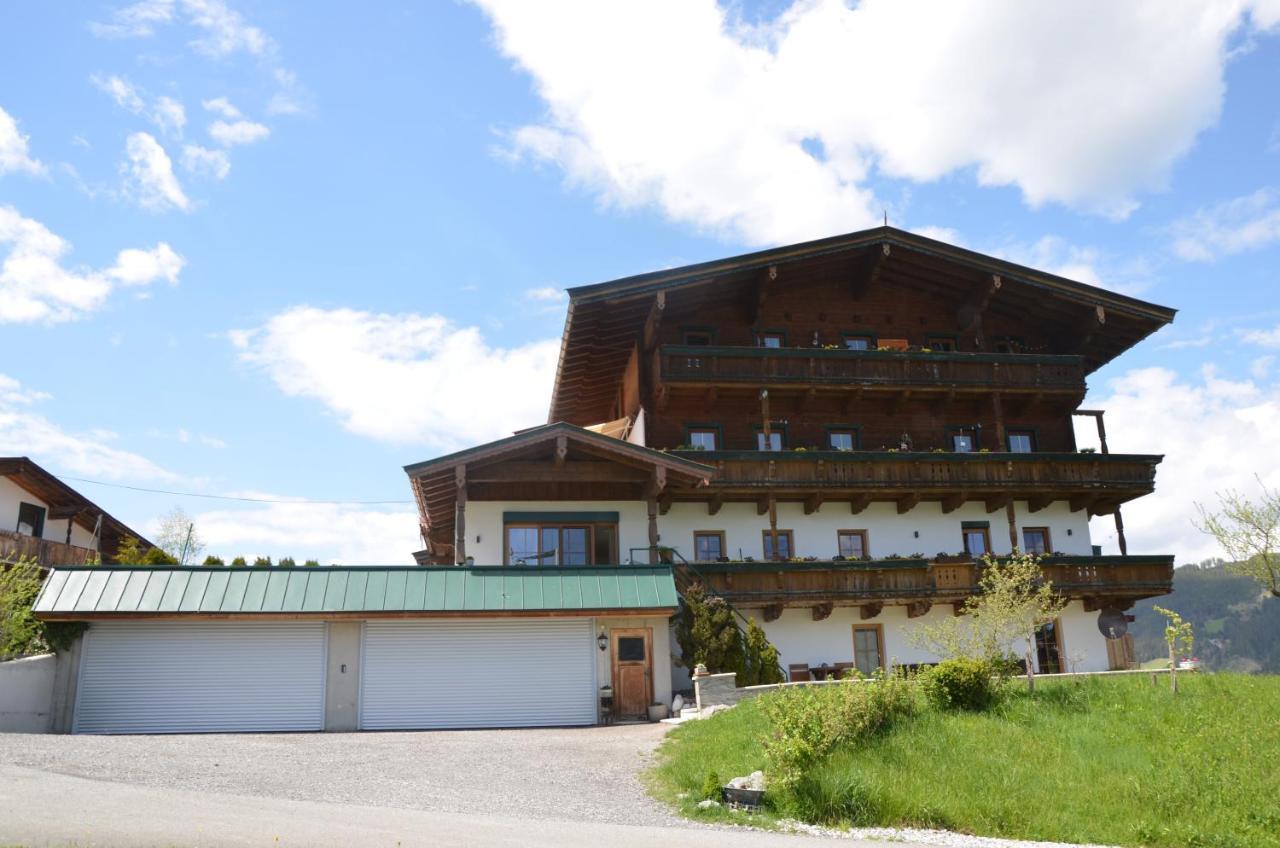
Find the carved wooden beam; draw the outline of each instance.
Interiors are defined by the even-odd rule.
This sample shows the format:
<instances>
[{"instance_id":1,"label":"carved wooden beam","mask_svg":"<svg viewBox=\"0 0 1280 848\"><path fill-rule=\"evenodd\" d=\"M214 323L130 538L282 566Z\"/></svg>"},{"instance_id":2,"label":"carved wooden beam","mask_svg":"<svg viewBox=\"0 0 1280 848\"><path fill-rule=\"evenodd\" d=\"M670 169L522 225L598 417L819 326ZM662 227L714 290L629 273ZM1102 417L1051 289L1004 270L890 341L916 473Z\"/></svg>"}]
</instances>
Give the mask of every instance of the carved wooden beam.
<instances>
[{"instance_id":1,"label":"carved wooden beam","mask_svg":"<svg viewBox=\"0 0 1280 848\"><path fill-rule=\"evenodd\" d=\"M778 270L776 265L771 265L760 277L748 303L747 315L749 324L754 325L758 322L761 311L769 296L772 283L778 278Z\"/></svg>"},{"instance_id":2,"label":"carved wooden beam","mask_svg":"<svg viewBox=\"0 0 1280 848\"><path fill-rule=\"evenodd\" d=\"M992 298L1002 288L1002 280L1000 276L994 274L989 277L978 280L973 287L968 298L956 311L956 321L958 329L962 332L981 332L982 318Z\"/></svg>"},{"instance_id":3,"label":"carved wooden beam","mask_svg":"<svg viewBox=\"0 0 1280 848\"><path fill-rule=\"evenodd\" d=\"M765 623L777 620L781 616L783 609L782 604L771 604L762 608L762 616Z\"/></svg>"},{"instance_id":4,"label":"carved wooden beam","mask_svg":"<svg viewBox=\"0 0 1280 848\"><path fill-rule=\"evenodd\" d=\"M644 353L649 353L656 345L666 303L665 291L658 291L645 321L642 336L642 348Z\"/></svg>"},{"instance_id":5,"label":"carved wooden beam","mask_svg":"<svg viewBox=\"0 0 1280 848\"><path fill-rule=\"evenodd\" d=\"M1095 493L1082 493L1073 495L1069 499L1069 507L1072 512L1089 508L1097 501L1098 497Z\"/></svg>"},{"instance_id":6,"label":"carved wooden beam","mask_svg":"<svg viewBox=\"0 0 1280 848\"><path fill-rule=\"evenodd\" d=\"M724 500L723 494L719 493L715 493L707 502L707 507L708 515L713 516L717 514L723 506Z\"/></svg>"},{"instance_id":7,"label":"carved wooden beam","mask_svg":"<svg viewBox=\"0 0 1280 848\"><path fill-rule=\"evenodd\" d=\"M766 515L770 510L770 506L773 499L770 495L760 496L757 502L757 515Z\"/></svg>"},{"instance_id":8,"label":"carved wooden beam","mask_svg":"<svg viewBox=\"0 0 1280 848\"><path fill-rule=\"evenodd\" d=\"M823 602L813 606L812 611L812 619L815 621L821 621L826 619L831 615L834 606L832 602Z\"/></svg>"},{"instance_id":9,"label":"carved wooden beam","mask_svg":"<svg viewBox=\"0 0 1280 848\"><path fill-rule=\"evenodd\" d=\"M804 515L810 515L818 511L824 502L824 498L822 493L818 492L807 497L804 502Z\"/></svg>"},{"instance_id":10,"label":"carved wooden beam","mask_svg":"<svg viewBox=\"0 0 1280 848\"><path fill-rule=\"evenodd\" d=\"M1030 512L1034 513L1046 508L1052 504L1055 499L1052 495L1036 495L1028 498L1028 508Z\"/></svg>"},{"instance_id":11,"label":"carved wooden beam","mask_svg":"<svg viewBox=\"0 0 1280 848\"><path fill-rule=\"evenodd\" d=\"M1083 598L1083 605L1084 611L1089 612L1097 611L1102 609L1109 605L1108 599L1095 596L1087 596Z\"/></svg>"},{"instance_id":12,"label":"carved wooden beam","mask_svg":"<svg viewBox=\"0 0 1280 848\"><path fill-rule=\"evenodd\" d=\"M861 620L868 620L876 618L882 610L883 606L882 602L875 602L861 605L860 610L860 616Z\"/></svg>"},{"instance_id":13,"label":"carved wooden beam","mask_svg":"<svg viewBox=\"0 0 1280 848\"><path fill-rule=\"evenodd\" d=\"M561 434L556 437L554 456L554 465L558 468L563 467L567 458L568 447L567 436Z\"/></svg>"},{"instance_id":14,"label":"carved wooden beam","mask_svg":"<svg viewBox=\"0 0 1280 848\"><path fill-rule=\"evenodd\" d=\"M961 493L944 496L941 501L941 509L944 514L953 512L965 503L965 495Z\"/></svg>"},{"instance_id":15,"label":"carved wooden beam","mask_svg":"<svg viewBox=\"0 0 1280 848\"><path fill-rule=\"evenodd\" d=\"M654 468L645 488L644 497L647 499L655 499L665 490L667 482L667 476L666 467L658 466Z\"/></svg>"},{"instance_id":16,"label":"carved wooden beam","mask_svg":"<svg viewBox=\"0 0 1280 848\"><path fill-rule=\"evenodd\" d=\"M902 496L897 499L897 510L898 514L905 514L917 505L921 500L921 495L918 493L913 493Z\"/></svg>"},{"instance_id":17,"label":"carved wooden beam","mask_svg":"<svg viewBox=\"0 0 1280 848\"><path fill-rule=\"evenodd\" d=\"M1008 506L1013 500L1012 494L1008 493L1003 493L984 498L987 513L994 513Z\"/></svg>"},{"instance_id":18,"label":"carved wooden beam","mask_svg":"<svg viewBox=\"0 0 1280 848\"><path fill-rule=\"evenodd\" d=\"M850 506L851 514L859 514L865 510L871 501L871 496L866 494L860 494L854 496L850 501Z\"/></svg>"},{"instance_id":19,"label":"carved wooden beam","mask_svg":"<svg viewBox=\"0 0 1280 848\"><path fill-rule=\"evenodd\" d=\"M871 248L865 260L854 274L851 280L850 294L855 299L861 299L871 287L877 283L891 251L890 243L885 242L880 245L879 249Z\"/></svg>"},{"instance_id":20,"label":"carved wooden beam","mask_svg":"<svg viewBox=\"0 0 1280 848\"><path fill-rule=\"evenodd\" d=\"M1112 500L1098 500L1086 508L1090 517L1114 514L1119 510L1119 502Z\"/></svg>"},{"instance_id":21,"label":"carved wooden beam","mask_svg":"<svg viewBox=\"0 0 1280 848\"><path fill-rule=\"evenodd\" d=\"M907 607L908 618L915 618L920 617L928 613L932 606L932 601L922 600L909 603Z\"/></svg>"},{"instance_id":22,"label":"carved wooden beam","mask_svg":"<svg viewBox=\"0 0 1280 848\"><path fill-rule=\"evenodd\" d=\"M670 510L673 501L671 493L668 491L663 491L658 498L659 511L661 515L666 515Z\"/></svg>"}]
</instances>

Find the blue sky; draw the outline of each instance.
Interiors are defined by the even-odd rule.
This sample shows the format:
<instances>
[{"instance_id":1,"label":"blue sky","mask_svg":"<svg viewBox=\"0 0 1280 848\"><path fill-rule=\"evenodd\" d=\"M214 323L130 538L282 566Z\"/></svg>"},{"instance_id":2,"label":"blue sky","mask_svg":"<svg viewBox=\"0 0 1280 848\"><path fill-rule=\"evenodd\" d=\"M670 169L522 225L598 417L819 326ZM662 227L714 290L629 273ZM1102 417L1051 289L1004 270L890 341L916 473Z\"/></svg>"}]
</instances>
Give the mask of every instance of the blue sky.
<instances>
[{"instance_id":1,"label":"blue sky","mask_svg":"<svg viewBox=\"0 0 1280 848\"><path fill-rule=\"evenodd\" d=\"M1280 309L1275 300L1280 237L1280 8L1273 2L1088 4L825 2L746 4L404 3L366 4L145 0L141 3L8 3L0 33L0 380L0 454L28 454L59 474L136 487L277 500L409 501L402 465L538 423L544 415L565 308L561 288L874 225L887 212L891 223L1180 309L1176 323L1092 377L1090 404L1105 406L1114 448L1166 453L1157 494L1125 512L1132 549L1199 558L1213 551L1188 523L1192 502L1226 486L1280 485ZM235 503L73 483L142 531L175 505L194 515L212 551L368 562L405 562L417 539L411 503ZM1095 540L1111 545L1109 525L1099 521Z\"/></svg>"}]
</instances>

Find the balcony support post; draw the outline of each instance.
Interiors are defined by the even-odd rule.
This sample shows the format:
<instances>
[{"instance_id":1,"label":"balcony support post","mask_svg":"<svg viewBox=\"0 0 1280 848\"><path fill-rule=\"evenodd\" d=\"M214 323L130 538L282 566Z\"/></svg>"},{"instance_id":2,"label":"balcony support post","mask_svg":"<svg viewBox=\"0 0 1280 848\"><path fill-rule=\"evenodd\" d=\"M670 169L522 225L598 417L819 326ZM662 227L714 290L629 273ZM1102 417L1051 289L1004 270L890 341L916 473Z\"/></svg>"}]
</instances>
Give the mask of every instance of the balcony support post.
<instances>
[{"instance_id":1,"label":"balcony support post","mask_svg":"<svg viewBox=\"0 0 1280 848\"><path fill-rule=\"evenodd\" d=\"M1005 426L1001 397L999 392L993 392L992 397L993 412L995 420L997 446L995 450L1003 450L1007 449L1007 444Z\"/></svg>"},{"instance_id":2,"label":"balcony support post","mask_svg":"<svg viewBox=\"0 0 1280 848\"><path fill-rule=\"evenodd\" d=\"M658 546L659 536L657 525L658 505L656 497L648 497L646 501L649 550L649 564L657 564L659 560Z\"/></svg>"},{"instance_id":3,"label":"balcony support post","mask_svg":"<svg viewBox=\"0 0 1280 848\"><path fill-rule=\"evenodd\" d=\"M1114 514L1114 519L1118 544L1121 555L1126 557L1127 553L1127 544L1124 532L1124 527L1119 504L1117 504Z\"/></svg>"},{"instance_id":4,"label":"balcony support post","mask_svg":"<svg viewBox=\"0 0 1280 848\"><path fill-rule=\"evenodd\" d=\"M1012 552L1020 549L1017 530L1014 501L1011 498L1006 507L1006 513L1008 525L1008 530Z\"/></svg>"},{"instance_id":5,"label":"balcony support post","mask_svg":"<svg viewBox=\"0 0 1280 848\"><path fill-rule=\"evenodd\" d=\"M455 562L460 565L465 564L466 556L466 526L465 522L467 497L466 464L460 464L455 469L456 502L455 519Z\"/></svg>"}]
</instances>

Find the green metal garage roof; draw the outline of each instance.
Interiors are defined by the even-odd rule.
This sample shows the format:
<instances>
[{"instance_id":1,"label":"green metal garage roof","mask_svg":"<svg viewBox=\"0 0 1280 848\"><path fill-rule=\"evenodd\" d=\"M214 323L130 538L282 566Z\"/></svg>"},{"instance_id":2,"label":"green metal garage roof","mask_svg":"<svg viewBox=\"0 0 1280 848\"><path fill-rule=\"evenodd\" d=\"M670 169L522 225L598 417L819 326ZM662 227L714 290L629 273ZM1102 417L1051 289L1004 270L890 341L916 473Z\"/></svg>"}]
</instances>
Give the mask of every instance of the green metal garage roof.
<instances>
[{"instance_id":1,"label":"green metal garage roof","mask_svg":"<svg viewBox=\"0 0 1280 848\"><path fill-rule=\"evenodd\" d=\"M57 568L50 573L33 607L37 617L63 619L184 615L251 615L439 613L461 614L630 612L673 609L679 603L670 566L622 566L561 568L485 566L256 568L252 567L114 567Z\"/></svg>"}]
</instances>

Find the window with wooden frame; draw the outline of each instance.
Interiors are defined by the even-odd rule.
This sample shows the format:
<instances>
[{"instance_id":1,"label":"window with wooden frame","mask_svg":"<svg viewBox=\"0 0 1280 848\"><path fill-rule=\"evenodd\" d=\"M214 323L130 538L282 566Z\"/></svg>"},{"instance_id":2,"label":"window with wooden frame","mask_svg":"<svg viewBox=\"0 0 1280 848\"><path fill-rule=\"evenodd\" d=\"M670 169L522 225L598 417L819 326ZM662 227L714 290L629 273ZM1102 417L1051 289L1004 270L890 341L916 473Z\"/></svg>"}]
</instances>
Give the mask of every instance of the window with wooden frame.
<instances>
[{"instance_id":1,"label":"window with wooden frame","mask_svg":"<svg viewBox=\"0 0 1280 848\"><path fill-rule=\"evenodd\" d=\"M610 564L616 560L616 553L613 549L617 531L611 525L529 524L507 524L505 528L505 564L537 566L574 566L600 564Z\"/></svg>"},{"instance_id":2,"label":"window with wooden frame","mask_svg":"<svg viewBox=\"0 0 1280 848\"><path fill-rule=\"evenodd\" d=\"M930 334L926 336L924 347L936 352L953 352L958 350L958 336L953 334Z\"/></svg>"},{"instance_id":3,"label":"window with wooden frame","mask_svg":"<svg viewBox=\"0 0 1280 848\"><path fill-rule=\"evenodd\" d=\"M830 449L840 451L852 451L860 448L860 433L857 427L827 427L828 439L828 445Z\"/></svg>"},{"instance_id":4,"label":"window with wooden frame","mask_svg":"<svg viewBox=\"0 0 1280 848\"><path fill-rule=\"evenodd\" d=\"M793 532L789 530L776 530L778 546L777 555L775 558L773 547L771 531L766 528L763 532L763 552L765 560L790 560L794 555L794 547Z\"/></svg>"},{"instance_id":5,"label":"window with wooden frame","mask_svg":"<svg viewBox=\"0 0 1280 848\"><path fill-rule=\"evenodd\" d=\"M687 327L681 328L682 344L689 346L707 346L714 345L715 341L715 332L714 328L701 327Z\"/></svg>"},{"instance_id":6,"label":"window with wooden frame","mask_svg":"<svg viewBox=\"0 0 1280 848\"><path fill-rule=\"evenodd\" d=\"M839 555L850 560L855 560L869 555L868 534L866 530L837 530Z\"/></svg>"},{"instance_id":7,"label":"window with wooden frame","mask_svg":"<svg viewBox=\"0 0 1280 848\"><path fill-rule=\"evenodd\" d=\"M867 351L876 349L876 338L874 334L868 333L846 332L842 334L843 345L846 350Z\"/></svg>"},{"instance_id":8,"label":"window with wooden frame","mask_svg":"<svg viewBox=\"0 0 1280 848\"><path fill-rule=\"evenodd\" d=\"M686 443L695 450L714 451L720 448L721 431L719 425L687 425L686 430Z\"/></svg>"},{"instance_id":9,"label":"window with wooden frame","mask_svg":"<svg viewBox=\"0 0 1280 848\"><path fill-rule=\"evenodd\" d=\"M725 531L694 531L694 560L701 562L716 562L725 556Z\"/></svg>"},{"instance_id":10,"label":"window with wooden frame","mask_svg":"<svg viewBox=\"0 0 1280 848\"><path fill-rule=\"evenodd\" d=\"M989 526L985 522L962 527L963 550L975 560L991 552L991 544Z\"/></svg>"},{"instance_id":11,"label":"window with wooden frame","mask_svg":"<svg viewBox=\"0 0 1280 848\"><path fill-rule=\"evenodd\" d=\"M787 342L785 331L777 330L762 330L757 333L757 346L767 348L774 348L774 349L786 347Z\"/></svg>"},{"instance_id":12,"label":"window with wooden frame","mask_svg":"<svg viewBox=\"0 0 1280 848\"><path fill-rule=\"evenodd\" d=\"M43 533L46 514L46 509L41 506L25 502L20 502L19 506L16 532L22 535L37 537L42 537Z\"/></svg>"},{"instance_id":13,"label":"window with wooden frame","mask_svg":"<svg viewBox=\"0 0 1280 848\"><path fill-rule=\"evenodd\" d=\"M1056 674L1064 671L1063 662L1064 652L1060 619L1055 619L1037 628L1035 636L1038 671L1041 674Z\"/></svg>"},{"instance_id":14,"label":"window with wooden frame","mask_svg":"<svg viewBox=\"0 0 1280 848\"><path fill-rule=\"evenodd\" d=\"M853 624L854 665L861 674L869 676L885 669L885 655L883 629L882 624Z\"/></svg>"},{"instance_id":15,"label":"window with wooden frame","mask_svg":"<svg viewBox=\"0 0 1280 848\"><path fill-rule=\"evenodd\" d=\"M1039 555L1046 554L1052 550L1050 538L1050 532L1048 527L1024 527L1022 533L1024 553Z\"/></svg>"},{"instance_id":16,"label":"window with wooden frame","mask_svg":"<svg viewBox=\"0 0 1280 848\"><path fill-rule=\"evenodd\" d=\"M1036 451L1036 442L1035 431L1031 429L1010 429L1006 431L1007 451L1015 453L1031 453Z\"/></svg>"},{"instance_id":17,"label":"window with wooden frame","mask_svg":"<svg viewBox=\"0 0 1280 848\"><path fill-rule=\"evenodd\" d=\"M755 429L757 451L783 451L786 447L786 433L785 426L771 427L767 440L763 428L757 425Z\"/></svg>"}]
</instances>

